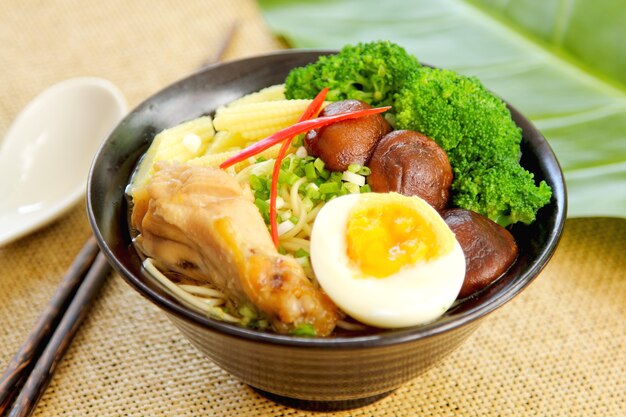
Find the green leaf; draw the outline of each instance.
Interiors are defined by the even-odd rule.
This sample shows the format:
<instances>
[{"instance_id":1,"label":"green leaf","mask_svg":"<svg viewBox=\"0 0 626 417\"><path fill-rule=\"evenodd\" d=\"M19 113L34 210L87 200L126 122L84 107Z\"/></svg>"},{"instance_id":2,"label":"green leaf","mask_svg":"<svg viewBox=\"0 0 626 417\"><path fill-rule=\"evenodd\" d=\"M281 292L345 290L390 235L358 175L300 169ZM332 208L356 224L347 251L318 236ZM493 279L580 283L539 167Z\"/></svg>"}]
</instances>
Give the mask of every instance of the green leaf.
<instances>
[{"instance_id":1,"label":"green leaf","mask_svg":"<svg viewBox=\"0 0 626 417\"><path fill-rule=\"evenodd\" d=\"M553 148L565 172L569 201L569 216L609 216L626 217L626 41L626 3L613 0L477 0L473 1L449 0L260 0L263 12L271 28L292 46L302 48L339 48L346 44L361 41L388 39L403 46L423 62L479 77L486 86L516 107L540 129Z\"/></svg>"}]
</instances>

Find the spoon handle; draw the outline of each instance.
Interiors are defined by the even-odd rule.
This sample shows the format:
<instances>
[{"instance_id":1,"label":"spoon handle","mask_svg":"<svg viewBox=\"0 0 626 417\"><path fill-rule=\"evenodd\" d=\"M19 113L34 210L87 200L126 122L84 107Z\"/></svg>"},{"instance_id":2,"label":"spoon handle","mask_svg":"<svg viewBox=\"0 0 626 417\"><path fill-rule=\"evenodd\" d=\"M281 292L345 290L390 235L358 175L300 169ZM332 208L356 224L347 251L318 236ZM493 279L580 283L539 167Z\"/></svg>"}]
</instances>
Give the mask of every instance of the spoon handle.
<instances>
[{"instance_id":1,"label":"spoon handle","mask_svg":"<svg viewBox=\"0 0 626 417\"><path fill-rule=\"evenodd\" d=\"M98 247L95 239L92 235L87 241L68 270L60 285L33 327L27 339L22 345L12 359L0 381L0 416L7 407L16 391L16 387L23 381L34 365L34 361L42 352L52 332L57 326L63 314L95 259L98 252Z\"/></svg>"}]
</instances>

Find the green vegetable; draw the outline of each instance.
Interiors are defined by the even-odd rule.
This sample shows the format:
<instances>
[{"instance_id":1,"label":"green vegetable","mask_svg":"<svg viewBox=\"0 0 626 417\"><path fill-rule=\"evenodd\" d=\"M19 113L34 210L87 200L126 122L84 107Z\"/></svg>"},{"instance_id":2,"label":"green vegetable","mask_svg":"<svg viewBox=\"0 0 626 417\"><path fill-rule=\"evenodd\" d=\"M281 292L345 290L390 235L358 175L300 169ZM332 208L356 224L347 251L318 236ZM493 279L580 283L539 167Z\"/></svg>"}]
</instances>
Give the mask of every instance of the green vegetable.
<instances>
[{"instance_id":1,"label":"green vegetable","mask_svg":"<svg viewBox=\"0 0 626 417\"><path fill-rule=\"evenodd\" d=\"M256 309L253 307L249 305L243 305L239 307L238 312L242 317L251 320L255 319L258 315Z\"/></svg>"},{"instance_id":2,"label":"green vegetable","mask_svg":"<svg viewBox=\"0 0 626 417\"><path fill-rule=\"evenodd\" d=\"M452 71L424 67L414 73L403 89L398 92L395 103L398 129L408 129L420 132L434 139L446 152L454 169L463 172L480 165L492 165L500 159L519 160L520 154L521 130L517 127L503 101L488 91L477 78L464 76Z\"/></svg>"},{"instance_id":3,"label":"green vegetable","mask_svg":"<svg viewBox=\"0 0 626 417\"><path fill-rule=\"evenodd\" d=\"M361 175L362 175L366 176L371 174L371 170L369 167L360 165L361 164L350 164L347 169L347 171Z\"/></svg>"},{"instance_id":4,"label":"green vegetable","mask_svg":"<svg viewBox=\"0 0 626 417\"><path fill-rule=\"evenodd\" d=\"M297 148L303 145L304 143L304 135L298 135L296 136L295 136L291 144L291 145L293 148Z\"/></svg>"},{"instance_id":5,"label":"green vegetable","mask_svg":"<svg viewBox=\"0 0 626 417\"><path fill-rule=\"evenodd\" d=\"M347 171L354 173L356 173L363 167L359 164L349 164Z\"/></svg>"},{"instance_id":6,"label":"green vegetable","mask_svg":"<svg viewBox=\"0 0 626 417\"><path fill-rule=\"evenodd\" d=\"M501 225L506 226L518 222L529 224L535 220L537 210L549 202L552 194L549 186L543 181L536 187L533 175L520 166L517 162L509 160L503 160L489 168L481 168L469 171L458 177L453 184L455 205L481 213Z\"/></svg>"},{"instance_id":7,"label":"green vegetable","mask_svg":"<svg viewBox=\"0 0 626 417\"><path fill-rule=\"evenodd\" d=\"M292 172L281 169L279 175L279 182L281 183L285 183L289 185L293 185L299 178L296 174L292 173Z\"/></svg>"},{"instance_id":8,"label":"green vegetable","mask_svg":"<svg viewBox=\"0 0 626 417\"><path fill-rule=\"evenodd\" d=\"M309 253L305 250L301 248L295 252L294 257L299 258L309 256Z\"/></svg>"},{"instance_id":9,"label":"green vegetable","mask_svg":"<svg viewBox=\"0 0 626 417\"><path fill-rule=\"evenodd\" d=\"M249 183L252 189L256 191L258 190L262 190L266 187L265 186L264 182L257 176L253 174L252 173L249 177Z\"/></svg>"},{"instance_id":10,"label":"green vegetable","mask_svg":"<svg viewBox=\"0 0 626 417\"><path fill-rule=\"evenodd\" d=\"M241 324L246 327L256 329L263 330L268 328L269 324L259 313L254 306L250 305L241 305L237 310L237 312L241 318Z\"/></svg>"},{"instance_id":11,"label":"green vegetable","mask_svg":"<svg viewBox=\"0 0 626 417\"><path fill-rule=\"evenodd\" d=\"M454 205L480 213L504 226L517 222L530 223L534 221L537 210L549 202L551 195L550 187L544 182L536 186L532 175L519 165L521 132L514 122L503 101L487 90L477 78L464 76L452 71L422 67L413 74L395 97L397 128L419 131L435 140L446 152L453 168L454 178L451 191Z\"/></svg>"},{"instance_id":12,"label":"green vegetable","mask_svg":"<svg viewBox=\"0 0 626 417\"><path fill-rule=\"evenodd\" d=\"M306 323L301 323L303 324L300 324L294 329L290 332L290 334L296 336L315 337L316 335L316 331L314 327L310 324Z\"/></svg>"},{"instance_id":13,"label":"green vegetable","mask_svg":"<svg viewBox=\"0 0 626 417\"><path fill-rule=\"evenodd\" d=\"M309 163L307 163L304 168L307 179L312 180L318 177L317 176L317 175L314 164L311 162Z\"/></svg>"},{"instance_id":14,"label":"green vegetable","mask_svg":"<svg viewBox=\"0 0 626 417\"><path fill-rule=\"evenodd\" d=\"M260 198L255 198L255 204L259 210L266 224L269 224L269 202Z\"/></svg>"},{"instance_id":15,"label":"green vegetable","mask_svg":"<svg viewBox=\"0 0 626 417\"><path fill-rule=\"evenodd\" d=\"M324 170L325 165L324 161L319 158L316 158L313 163L316 169L319 173L322 173Z\"/></svg>"},{"instance_id":16,"label":"green vegetable","mask_svg":"<svg viewBox=\"0 0 626 417\"><path fill-rule=\"evenodd\" d=\"M321 202L326 201L338 196L350 193L367 192L371 191L368 185L361 187L342 180L343 172L331 172L324 168L324 164L321 159L308 156L302 158L290 153L281 163L278 179L278 185L292 185L297 181L304 179L297 191L302 198L302 204L306 210L311 210ZM255 199L255 204L261 213L266 224L270 224L269 212L270 204L269 204L271 180L271 172L263 174L250 174L248 180ZM283 219L287 218L294 224L299 221L297 216L282 217L287 209L278 209L278 215ZM369 175L369 170L359 165L354 165L351 169L356 169L364 175Z\"/></svg>"},{"instance_id":17,"label":"green vegetable","mask_svg":"<svg viewBox=\"0 0 626 417\"><path fill-rule=\"evenodd\" d=\"M342 185L343 189L344 188L347 193L356 194L360 193L360 190L359 185L347 182L344 182Z\"/></svg>"},{"instance_id":18,"label":"green vegetable","mask_svg":"<svg viewBox=\"0 0 626 417\"><path fill-rule=\"evenodd\" d=\"M371 170L370 168L366 166L362 166L361 169L356 172L356 173L360 175L367 176L371 174Z\"/></svg>"},{"instance_id":19,"label":"green vegetable","mask_svg":"<svg viewBox=\"0 0 626 417\"><path fill-rule=\"evenodd\" d=\"M305 188L305 197L306 197L310 199L319 199L320 197L319 187L315 184L313 183L309 183Z\"/></svg>"},{"instance_id":20,"label":"green vegetable","mask_svg":"<svg viewBox=\"0 0 626 417\"><path fill-rule=\"evenodd\" d=\"M420 66L416 58L406 52L402 47L387 41L377 41L345 46L338 54L323 56L316 62L291 71L285 81L285 96L289 99L297 99L312 98L325 87L330 88L326 100L333 101L348 99L355 99L363 101L375 107L380 106L391 105L393 101L393 95L401 88L403 83L412 72Z\"/></svg>"},{"instance_id":21,"label":"green vegetable","mask_svg":"<svg viewBox=\"0 0 626 417\"><path fill-rule=\"evenodd\" d=\"M340 186L338 183L334 182L328 182L330 183L325 183L320 185L319 188L319 192L322 194L332 194L336 193L340 190Z\"/></svg>"}]
</instances>

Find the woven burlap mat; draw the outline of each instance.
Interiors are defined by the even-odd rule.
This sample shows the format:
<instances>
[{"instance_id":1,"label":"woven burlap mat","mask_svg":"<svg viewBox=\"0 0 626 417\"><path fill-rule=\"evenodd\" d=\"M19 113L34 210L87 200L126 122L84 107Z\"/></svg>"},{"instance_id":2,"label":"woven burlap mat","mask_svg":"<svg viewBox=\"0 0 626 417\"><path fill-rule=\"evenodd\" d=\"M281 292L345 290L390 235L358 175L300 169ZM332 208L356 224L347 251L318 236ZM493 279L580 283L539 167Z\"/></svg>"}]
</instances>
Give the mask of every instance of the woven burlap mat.
<instances>
[{"instance_id":1,"label":"woven burlap mat","mask_svg":"<svg viewBox=\"0 0 626 417\"><path fill-rule=\"evenodd\" d=\"M626 416L626 221L613 219L568 220L560 247L548 267L524 293L486 319L477 332L446 361L376 404L338 415L511 416ZM0 2L0 133L4 133L20 109L45 86L73 76L90 75L106 77L119 86L132 106L192 70L216 52L235 19L240 27L224 58L228 59L265 52L279 47L262 22L255 2L208 0L178 2L163 0L85 2L77 1L23 2L12 0ZM155 307L133 291L119 276L111 275L34 413L38 416L154 416L177 415L302 416L308 413L281 406L266 400L200 355ZM84 205L80 204L58 221L30 236L0 249L0 365L3 369L22 341L90 232Z\"/></svg>"}]
</instances>

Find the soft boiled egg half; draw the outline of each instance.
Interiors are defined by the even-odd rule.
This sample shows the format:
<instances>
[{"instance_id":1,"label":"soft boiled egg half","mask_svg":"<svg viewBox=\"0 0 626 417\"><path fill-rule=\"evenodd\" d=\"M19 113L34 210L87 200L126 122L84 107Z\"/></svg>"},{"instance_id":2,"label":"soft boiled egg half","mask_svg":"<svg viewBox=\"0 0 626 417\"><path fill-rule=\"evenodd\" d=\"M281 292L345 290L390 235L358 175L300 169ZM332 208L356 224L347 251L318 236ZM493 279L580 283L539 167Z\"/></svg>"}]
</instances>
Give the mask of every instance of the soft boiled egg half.
<instances>
[{"instance_id":1,"label":"soft boiled egg half","mask_svg":"<svg viewBox=\"0 0 626 417\"><path fill-rule=\"evenodd\" d=\"M311 261L317 280L328 295L344 312L363 323L384 328L396 328L428 323L440 317L454 302L463 283L465 272L465 260L463 252L453 233L435 209L419 197L409 197L394 193L347 194L329 201L319 212L314 223L311 236Z\"/></svg>"}]
</instances>

